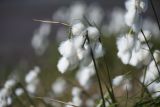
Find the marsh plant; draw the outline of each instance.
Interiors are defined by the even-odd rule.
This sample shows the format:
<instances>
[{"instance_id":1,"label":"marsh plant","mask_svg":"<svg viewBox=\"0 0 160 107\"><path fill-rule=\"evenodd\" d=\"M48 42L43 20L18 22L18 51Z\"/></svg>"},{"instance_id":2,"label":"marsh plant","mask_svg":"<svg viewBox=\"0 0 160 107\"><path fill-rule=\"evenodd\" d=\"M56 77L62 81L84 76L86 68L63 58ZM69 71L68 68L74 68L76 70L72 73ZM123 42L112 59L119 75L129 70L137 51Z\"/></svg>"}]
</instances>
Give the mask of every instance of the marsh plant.
<instances>
[{"instance_id":1,"label":"marsh plant","mask_svg":"<svg viewBox=\"0 0 160 107\"><path fill-rule=\"evenodd\" d=\"M160 75L160 46L159 42L160 38L160 29L159 18L157 14L157 9L155 8L153 0L125 0L125 6L126 10L120 9L114 9L110 14L108 23L104 21L105 16L104 12L100 5L96 4L92 4L88 6L84 3L80 2L76 2L68 8L64 7L56 11L53 15L53 21L41 20L36 19L35 21L41 22L40 28L34 32L34 35L31 44L37 55L42 56L48 48L50 42L48 37L51 30L51 24L56 24L61 25L57 32L57 40L58 46L57 48L59 56L56 64L58 76L54 77L54 81L51 81L43 73L44 77L42 81L40 76L43 71L40 66L36 66L29 71L22 79L16 75L12 75L4 84L0 91L0 107L18 106L21 107L160 107L160 85L159 81ZM145 13L150 6L155 17L155 21L145 17ZM45 88L44 81L48 82L50 81L49 88Z\"/></svg>"}]
</instances>

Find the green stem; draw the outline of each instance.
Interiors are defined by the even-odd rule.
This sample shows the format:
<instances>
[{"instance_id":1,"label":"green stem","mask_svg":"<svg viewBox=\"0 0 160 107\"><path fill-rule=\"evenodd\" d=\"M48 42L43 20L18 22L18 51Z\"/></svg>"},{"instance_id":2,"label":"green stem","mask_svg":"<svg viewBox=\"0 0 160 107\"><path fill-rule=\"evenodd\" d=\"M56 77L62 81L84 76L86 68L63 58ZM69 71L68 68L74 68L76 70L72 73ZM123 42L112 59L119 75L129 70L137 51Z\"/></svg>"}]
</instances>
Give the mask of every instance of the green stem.
<instances>
[{"instance_id":1,"label":"green stem","mask_svg":"<svg viewBox=\"0 0 160 107\"><path fill-rule=\"evenodd\" d=\"M143 36L148 47L151 55L156 67L160 77L160 71L158 67L158 65L155 59L151 50L151 47L150 47L147 39L142 29L141 28L141 32Z\"/></svg>"},{"instance_id":2,"label":"green stem","mask_svg":"<svg viewBox=\"0 0 160 107\"><path fill-rule=\"evenodd\" d=\"M20 83L18 83L18 86L22 88L23 89L26 96L31 104L31 106L36 107L36 104L33 102L28 93L24 86Z\"/></svg>"},{"instance_id":3,"label":"green stem","mask_svg":"<svg viewBox=\"0 0 160 107\"><path fill-rule=\"evenodd\" d=\"M102 85L100 80L100 76L99 75L98 70L94 56L93 50L92 49L90 45L90 40L88 36L88 30L86 33L86 37L88 41L88 43L90 47L90 52L93 62L96 73L97 78L98 80L100 91L101 96L103 101L103 107L105 107L105 99L103 94Z\"/></svg>"}]
</instances>

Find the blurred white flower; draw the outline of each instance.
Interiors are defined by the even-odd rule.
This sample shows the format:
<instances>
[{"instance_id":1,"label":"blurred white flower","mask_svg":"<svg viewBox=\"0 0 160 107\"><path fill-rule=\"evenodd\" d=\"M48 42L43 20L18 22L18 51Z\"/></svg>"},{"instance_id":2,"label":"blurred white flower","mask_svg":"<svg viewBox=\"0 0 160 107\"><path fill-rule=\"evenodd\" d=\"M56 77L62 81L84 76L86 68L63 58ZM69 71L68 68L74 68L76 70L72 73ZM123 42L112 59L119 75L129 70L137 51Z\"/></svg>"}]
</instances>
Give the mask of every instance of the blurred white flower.
<instances>
[{"instance_id":1,"label":"blurred white flower","mask_svg":"<svg viewBox=\"0 0 160 107\"><path fill-rule=\"evenodd\" d=\"M87 28L88 34L89 39L93 40L97 40L99 38L100 34L99 30L95 27L91 27L91 26Z\"/></svg>"},{"instance_id":2,"label":"blurred white flower","mask_svg":"<svg viewBox=\"0 0 160 107\"><path fill-rule=\"evenodd\" d=\"M34 34L32 39L31 44L35 51L37 55L42 55L45 51L48 46L49 42L48 37L51 30L51 25L50 24L42 23L39 28L40 29L36 30Z\"/></svg>"},{"instance_id":3,"label":"blurred white flower","mask_svg":"<svg viewBox=\"0 0 160 107\"><path fill-rule=\"evenodd\" d=\"M70 40L65 40L67 41L63 41L60 45L58 49L59 52L62 56L67 57L71 57L75 55L76 54L76 50L72 41Z\"/></svg>"},{"instance_id":4,"label":"blurred white flower","mask_svg":"<svg viewBox=\"0 0 160 107\"><path fill-rule=\"evenodd\" d=\"M9 96L11 95L10 90L6 89L7 88L2 88L0 91L0 107L6 107L10 105L11 105L12 102L12 98Z\"/></svg>"},{"instance_id":5,"label":"blurred white flower","mask_svg":"<svg viewBox=\"0 0 160 107\"><path fill-rule=\"evenodd\" d=\"M67 84L65 80L61 78L58 78L52 85L52 91L53 91L55 95L62 95L65 91L67 87Z\"/></svg>"},{"instance_id":6,"label":"blurred white flower","mask_svg":"<svg viewBox=\"0 0 160 107\"><path fill-rule=\"evenodd\" d=\"M118 75L120 76L116 76L112 81L113 86L120 86L118 85L122 84L123 80L124 80L124 76L122 75Z\"/></svg>"},{"instance_id":7,"label":"blurred white flower","mask_svg":"<svg viewBox=\"0 0 160 107\"><path fill-rule=\"evenodd\" d=\"M125 21L128 26L131 27L134 32L139 32L142 27L142 13L146 11L148 6L148 0L127 0L125 4L125 6L127 10L126 14L125 15Z\"/></svg>"},{"instance_id":8,"label":"blurred white flower","mask_svg":"<svg viewBox=\"0 0 160 107\"><path fill-rule=\"evenodd\" d=\"M122 31L124 31L125 27L125 23L124 16L125 13L123 12L125 11L119 8L115 8L111 13L109 21L109 26L108 24L106 29L104 29L104 31L105 33L107 28L107 30L110 34L114 33L112 34L118 33Z\"/></svg>"},{"instance_id":9,"label":"blurred white flower","mask_svg":"<svg viewBox=\"0 0 160 107\"><path fill-rule=\"evenodd\" d=\"M86 67L80 68L81 69L77 72L76 77L79 82L84 88L88 89L90 77L91 78L95 73L94 67L92 62L90 65Z\"/></svg>"},{"instance_id":10,"label":"blurred white flower","mask_svg":"<svg viewBox=\"0 0 160 107\"><path fill-rule=\"evenodd\" d=\"M17 88L15 91L15 93L17 96L21 96L24 92L25 91L21 88Z\"/></svg>"},{"instance_id":11,"label":"blurred white flower","mask_svg":"<svg viewBox=\"0 0 160 107\"><path fill-rule=\"evenodd\" d=\"M69 68L70 64L67 58L63 57L62 57L58 62L57 66L58 70L62 73L66 72Z\"/></svg>"},{"instance_id":12,"label":"blurred white flower","mask_svg":"<svg viewBox=\"0 0 160 107\"><path fill-rule=\"evenodd\" d=\"M28 74L27 74L25 78L26 86L27 91L31 94L35 94L37 92L37 88L39 84L40 80L39 81L38 75L40 72L40 68L37 66L35 66L34 69L30 70Z\"/></svg>"},{"instance_id":13,"label":"blurred white flower","mask_svg":"<svg viewBox=\"0 0 160 107\"><path fill-rule=\"evenodd\" d=\"M84 24L82 23L76 23L78 24L74 24L71 29L72 30L72 34L76 36L81 34L85 28Z\"/></svg>"},{"instance_id":14,"label":"blurred white flower","mask_svg":"<svg viewBox=\"0 0 160 107\"><path fill-rule=\"evenodd\" d=\"M72 100L73 104L77 104L75 105L80 106L82 105L81 92L82 92L80 88L76 87L73 87L72 90Z\"/></svg>"},{"instance_id":15,"label":"blurred white flower","mask_svg":"<svg viewBox=\"0 0 160 107\"><path fill-rule=\"evenodd\" d=\"M9 90L13 88L16 84L16 81L14 79L10 79L6 81L4 85L4 88L9 89Z\"/></svg>"},{"instance_id":16,"label":"blurred white flower","mask_svg":"<svg viewBox=\"0 0 160 107\"><path fill-rule=\"evenodd\" d=\"M118 53L117 54L120 59L121 59L124 64L128 64L131 57L131 52L133 48L135 43L134 44L134 40L133 35L125 35L127 36L122 36L118 38L116 42L118 50Z\"/></svg>"},{"instance_id":17,"label":"blurred white flower","mask_svg":"<svg viewBox=\"0 0 160 107\"><path fill-rule=\"evenodd\" d=\"M130 65L135 66L148 65L150 63L151 59L151 57L148 46L146 45L141 45L137 42L136 42L134 49L132 51L132 56L129 63ZM138 49L136 46L139 45L141 46L138 46Z\"/></svg>"}]
</instances>

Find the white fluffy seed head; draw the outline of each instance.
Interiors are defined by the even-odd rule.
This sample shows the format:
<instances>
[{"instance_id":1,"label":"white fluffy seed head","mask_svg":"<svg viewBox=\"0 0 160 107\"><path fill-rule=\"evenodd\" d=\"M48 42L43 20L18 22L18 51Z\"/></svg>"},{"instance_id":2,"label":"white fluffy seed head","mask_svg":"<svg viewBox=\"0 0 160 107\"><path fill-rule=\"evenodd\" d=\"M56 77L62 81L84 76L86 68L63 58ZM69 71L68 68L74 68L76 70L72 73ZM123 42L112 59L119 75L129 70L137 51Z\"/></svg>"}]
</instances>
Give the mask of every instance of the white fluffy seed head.
<instances>
[{"instance_id":1,"label":"white fluffy seed head","mask_svg":"<svg viewBox=\"0 0 160 107\"><path fill-rule=\"evenodd\" d=\"M80 35L82 33L85 28L84 24L82 23L76 23L78 24L74 24L72 27L72 34L76 36Z\"/></svg>"},{"instance_id":2,"label":"white fluffy seed head","mask_svg":"<svg viewBox=\"0 0 160 107\"><path fill-rule=\"evenodd\" d=\"M90 27L87 28L88 34L89 39L93 40L97 40L99 38L100 34L99 30L95 27L90 26Z\"/></svg>"},{"instance_id":3,"label":"white fluffy seed head","mask_svg":"<svg viewBox=\"0 0 160 107\"><path fill-rule=\"evenodd\" d=\"M60 45L58 49L58 50L62 56L66 57L70 57L74 55L75 54L75 50L73 44L74 43L70 40L65 40L67 41L63 41Z\"/></svg>"},{"instance_id":4,"label":"white fluffy seed head","mask_svg":"<svg viewBox=\"0 0 160 107\"><path fill-rule=\"evenodd\" d=\"M94 51L94 56L95 58L99 58L103 56L104 55L104 51L101 43L96 43L96 45L93 51Z\"/></svg>"},{"instance_id":5,"label":"white fluffy seed head","mask_svg":"<svg viewBox=\"0 0 160 107\"><path fill-rule=\"evenodd\" d=\"M143 31L147 40L149 40L151 37L151 32L147 31L149 30L145 30ZM141 32L138 34L138 38L141 42L145 42L145 39L142 33Z\"/></svg>"},{"instance_id":6,"label":"white fluffy seed head","mask_svg":"<svg viewBox=\"0 0 160 107\"><path fill-rule=\"evenodd\" d=\"M68 59L64 57L62 57L58 62L57 66L58 70L62 73L66 72L68 69L70 64L69 63Z\"/></svg>"}]
</instances>

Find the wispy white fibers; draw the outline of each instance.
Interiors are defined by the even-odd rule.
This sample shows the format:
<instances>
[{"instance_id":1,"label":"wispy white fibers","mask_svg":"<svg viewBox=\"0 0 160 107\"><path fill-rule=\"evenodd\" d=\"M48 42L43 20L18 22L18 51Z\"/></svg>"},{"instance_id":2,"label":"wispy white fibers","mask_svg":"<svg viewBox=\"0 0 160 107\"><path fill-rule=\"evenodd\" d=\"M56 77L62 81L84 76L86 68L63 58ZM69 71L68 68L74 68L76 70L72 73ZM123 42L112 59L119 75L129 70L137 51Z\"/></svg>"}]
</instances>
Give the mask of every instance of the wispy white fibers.
<instances>
[{"instance_id":1,"label":"wispy white fibers","mask_svg":"<svg viewBox=\"0 0 160 107\"><path fill-rule=\"evenodd\" d=\"M48 37L51 30L51 25L50 24L42 23L39 28L39 29L36 30L34 34L32 39L31 44L34 49L36 54L38 55L42 55L45 51L49 43Z\"/></svg>"},{"instance_id":2,"label":"wispy white fibers","mask_svg":"<svg viewBox=\"0 0 160 107\"><path fill-rule=\"evenodd\" d=\"M127 0L125 4L125 6L127 10L126 14L125 15L125 21L128 26L131 27L134 32L139 32L142 27L142 13L146 11L148 6L148 0Z\"/></svg>"},{"instance_id":3,"label":"wispy white fibers","mask_svg":"<svg viewBox=\"0 0 160 107\"><path fill-rule=\"evenodd\" d=\"M84 24L82 23L77 23L73 25L71 29L72 30L72 34L76 36L81 34L82 32L85 28Z\"/></svg>"},{"instance_id":4,"label":"wispy white fibers","mask_svg":"<svg viewBox=\"0 0 160 107\"><path fill-rule=\"evenodd\" d=\"M40 80L39 81L38 75L40 72L40 68L37 66L35 66L34 69L30 70L28 74L27 74L25 78L26 86L27 91L31 94L35 94L37 92L37 88L39 84Z\"/></svg>"},{"instance_id":5,"label":"wispy white fibers","mask_svg":"<svg viewBox=\"0 0 160 107\"><path fill-rule=\"evenodd\" d=\"M58 78L52 85L52 91L53 91L55 95L62 95L65 91L67 87L67 84L65 80L61 78Z\"/></svg>"},{"instance_id":6,"label":"wispy white fibers","mask_svg":"<svg viewBox=\"0 0 160 107\"><path fill-rule=\"evenodd\" d=\"M117 54L118 56L124 64L131 64L129 65L140 67L140 66L149 64L149 63L151 59L151 57L148 46L140 42L144 42L143 34L142 36L139 32L138 38L140 39L138 39L134 37L132 36L134 35L128 35L120 37L117 40L117 44L118 52ZM150 33L146 31L144 32L148 35L147 37L148 41L150 37L149 35Z\"/></svg>"},{"instance_id":7,"label":"wispy white fibers","mask_svg":"<svg viewBox=\"0 0 160 107\"><path fill-rule=\"evenodd\" d=\"M60 45L58 49L58 50L62 56L66 57L70 57L75 55L76 53L76 49L75 48L72 40L65 40L67 41L63 41Z\"/></svg>"},{"instance_id":8,"label":"wispy white fibers","mask_svg":"<svg viewBox=\"0 0 160 107\"><path fill-rule=\"evenodd\" d=\"M102 44L99 41L100 33L98 29L94 26L86 26L81 22L77 23L72 25L72 30L71 30L73 35L72 37L60 43L60 45L58 49L59 52L62 57L59 60L57 65L58 69L61 73L65 73L67 71L72 70L76 68L78 68L78 72L76 74L76 78L81 86L85 88L85 89L89 89L89 87L92 82L90 79L91 79L91 77L95 75L95 69L92 62L91 52L91 48L95 59L97 59L103 56L105 52L104 51ZM90 41L90 44L89 44L87 39L86 38L86 33L88 33L88 37ZM73 99L75 100L79 100L78 96Z\"/></svg>"},{"instance_id":9,"label":"wispy white fibers","mask_svg":"<svg viewBox=\"0 0 160 107\"><path fill-rule=\"evenodd\" d=\"M151 37L152 35L150 34L152 33L147 30L145 30L143 31L147 40L148 41ZM141 42L145 42L145 39L141 32L138 33L138 38Z\"/></svg>"},{"instance_id":10,"label":"wispy white fibers","mask_svg":"<svg viewBox=\"0 0 160 107\"><path fill-rule=\"evenodd\" d=\"M131 53L134 46L134 40L133 35L125 35L127 36L122 36L118 38L116 44L117 44L118 52L117 54L120 59L121 59L124 64L128 64L131 57Z\"/></svg>"}]
</instances>

